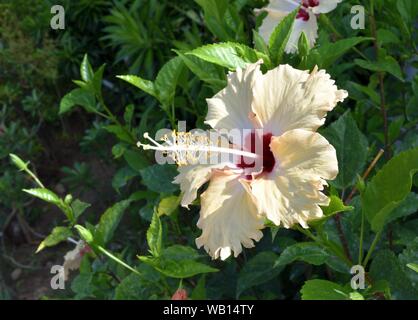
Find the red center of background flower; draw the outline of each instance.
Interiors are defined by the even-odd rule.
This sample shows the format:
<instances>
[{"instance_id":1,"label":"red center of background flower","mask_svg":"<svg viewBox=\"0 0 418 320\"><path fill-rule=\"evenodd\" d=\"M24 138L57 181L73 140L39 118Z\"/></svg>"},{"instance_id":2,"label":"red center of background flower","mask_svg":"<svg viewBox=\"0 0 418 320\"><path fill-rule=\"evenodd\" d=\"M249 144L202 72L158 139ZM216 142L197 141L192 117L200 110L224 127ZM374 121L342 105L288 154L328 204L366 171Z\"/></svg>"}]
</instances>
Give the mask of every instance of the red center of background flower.
<instances>
[{"instance_id":1,"label":"red center of background flower","mask_svg":"<svg viewBox=\"0 0 418 320\"><path fill-rule=\"evenodd\" d=\"M273 154L270 149L270 145L272 134L270 133L265 134L261 137L254 132L250 133L252 134L246 136L244 144L244 149L253 153L256 153L256 143L262 143L262 154L263 158L262 169L262 173L268 173L272 171L274 167L275 163L275 159ZM247 168L255 168L255 161L251 163L251 159L245 159L241 155L241 159L237 166L244 169ZM246 178L251 180L252 176L251 175L247 175Z\"/></svg>"},{"instance_id":2,"label":"red center of background flower","mask_svg":"<svg viewBox=\"0 0 418 320\"><path fill-rule=\"evenodd\" d=\"M301 19L304 21L308 21L309 19L309 14L307 10L306 9L310 7L315 7L319 5L319 0L302 0L302 6L299 10L296 17L297 19Z\"/></svg>"}]
</instances>

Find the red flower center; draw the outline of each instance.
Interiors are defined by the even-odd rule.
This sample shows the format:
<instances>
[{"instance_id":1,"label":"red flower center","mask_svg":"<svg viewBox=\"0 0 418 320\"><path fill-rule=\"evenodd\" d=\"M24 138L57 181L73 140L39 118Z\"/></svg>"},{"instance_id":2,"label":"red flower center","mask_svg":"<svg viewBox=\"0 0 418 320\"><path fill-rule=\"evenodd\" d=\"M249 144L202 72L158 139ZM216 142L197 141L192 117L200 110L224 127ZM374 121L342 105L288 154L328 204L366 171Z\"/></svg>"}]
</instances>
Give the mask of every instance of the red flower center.
<instances>
[{"instance_id":1,"label":"red flower center","mask_svg":"<svg viewBox=\"0 0 418 320\"><path fill-rule=\"evenodd\" d=\"M275 163L275 159L273 154L270 149L270 145L272 134L268 133L261 136L253 132L246 136L244 143L244 150L254 153L262 154L262 173L268 173L272 171L274 167ZM255 168L256 160L252 161L241 156L240 162L236 165L242 169L249 168ZM251 175L247 175L246 178L251 179ZM260 149L260 145L262 146L262 150L260 153Z\"/></svg>"},{"instance_id":2,"label":"red flower center","mask_svg":"<svg viewBox=\"0 0 418 320\"><path fill-rule=\"evenodd\" d=\"M302 0L302 6L299 10L296 17L297 19L301 19L304 21L308 21L309 19L309 14L307 10L305 9L315 7L319 5L319 0Z\"/></svg>"}]
</instances>

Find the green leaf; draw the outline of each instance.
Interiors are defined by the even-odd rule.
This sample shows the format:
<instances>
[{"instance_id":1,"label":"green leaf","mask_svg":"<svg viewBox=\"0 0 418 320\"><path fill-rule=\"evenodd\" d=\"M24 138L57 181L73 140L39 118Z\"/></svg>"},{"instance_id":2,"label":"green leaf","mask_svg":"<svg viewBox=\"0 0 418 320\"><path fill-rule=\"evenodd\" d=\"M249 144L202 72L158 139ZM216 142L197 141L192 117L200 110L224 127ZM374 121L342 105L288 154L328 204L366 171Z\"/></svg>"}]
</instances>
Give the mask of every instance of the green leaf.
<instances>
[{"instance_id":1,"label":"green leaf","mask_svg":"<svg viewBox=\"0 0 418 320\"><path fill-rule=\"evenodd\" d=\"M358 292L354 291L354 292L349 293L349 299L352 300L365 300L364 296L362 295Z\"/></svg>"},{"instance_id":2,"label":"green leaf","mask_svg":"<svg viewBox=\"0 0 418 320\"><path fill-rule=\"evenodd\" d=\"M350 211L354 209L354 207L352 206L345 206L343 202L338 196L332 195L330 197L330 204L326 207L321 207L323 212L326 217L329 217L338 213L343 212Z\"/></svg>"},{"instance_id":3,"label":"green leaf","mask_svg":"<svg viewBox=\"0 0 418 320\"><path fill-rule=\"evenodd\" d=\"M127 185L128 182L139 175L139 173L131 168L131 167L126 166L121 168L117 171L113 177L112 182L112 186L118 193L120 189Z\"/></svg>"},{"instance_id":4,"label":"green leaf","mask_svg":"<svg viewBox=\"0 0 418 320\"><path fill-rule=\"evenodd\" d=\"M147 242L149 247L152 254L152 255L157 257L161 254L162 248L162 225L160 220L156 211L155 211L152 218L151 223L148 230L147 231Z\"/></svg>"},{"instance_id":5,"label":"green leaf","mask_svg":"<svg viewBox=\"0 0 418 320\"><path fill-rule=\"evenodd\" d=\"M375 281L381 280L385 280L389 282L391 294L394 299L407 300L415 300L418 295L418 290L414 288L410 280L407 276L404 269L400 264L394 253L388 250L383 250L378 253L374 258L370 267L370 272L371 278Z\"/></svg>"},{"instance_id":6,"label":"green leaf","mask_svg":"<svg viewBox=\"0 0 418 320\"><path fill-rule=\"evenodd\" d=\"M96 231L96 237L100 239L99 243L104 245L109 242L112 238L115 231L125 211L129 206L131 204L131 200L124 200L115 204L111 207L106 210L101 217L98 225Z\"/></svg>"},{"instance_id":7,"label":"green leaf","mask_svg":"<svg viewBox=\"0 0 418 320\"><path fill-rule=\"evenodd\" d=\"M380 29L377 31L377 35L378 43L380 46L385 45L390 43L394 43L395 44L400 42L400 40L398 36L391 31L386 29Z\"/></svg>"},{"instance_id":8,"label":"green leaf","mask_svg":"<svg viewBox=\"0 0 418 320\"><path fill-rule=\"evenodd\" d=\"M379 171L367 185L365 191L362 195L362 206L364 213L374 232L378 232L382 230L385 225L390 219L394 209L398 207L405 199L411 190L413 176L418 170L418 148L415 148L401 153L394 157L387 163Z\"/></svg>"},{"instance_id":9,"label":"green leaf","mask_svg":"<svg viewBox=\"0 0 418 320\"><path fill-rule=\"evenodd\" d=\"M414 241L408 244L406 248L399 254L398 259L402 268L414 287L416 288L418 285L418 271L417 267L414 271L413 265L418 263L418 237L416 237Z\"/></svg>"},{"instance_id":10,"label":"green leaf","mask_svg":"<svg viewBox=\"0 0 418 320\"><path fill-rule=\"evenodd\" d=\"M354 62L359 66L365 69L373 71L387 72L391 74L397 78L402 81L404 81L402 71L398 63L393 57L389 56L385 56L384 58L376 62L373 62L360 59L355 59Z\"/></svg>"},{"instance_id":11,"label":"green leaf","mask_svg":"<svg viewBox=\"0 0 418 320\"><path fill-rule=\"evenodd\" d=\"M159 101L162 103L166 111L170 107L173 102L178 81L179 77L182 72L184 67L184 63L180 57L174 57L165 64L164 65L159 72L155 80L155 86L157 93Z\"/></svg>"},{"instance_id":12,"label":"green leaf","mask_svg":"<svg viewBox=\"0 0 418 320\"><path fill-rule=\"evenodd\" d=\"M173 166L167 165L162 165L156 164L141 170L140 169L140 173L142 178L142 183L149 189L155 192L160 193L171 194L178 190L178 186L172 183L173 180L176 174L176 170Z\"/></svg>"},{"instance_id":13,"label":"green leaf","mask_svg":"<svg viewBox=\"0 0 418 320\"><path fill-rule=\"evenodd\" d=\"M371 40L374 38L364 37L353 37L340 40L335 42L331 42L324 44L317 48L311 50L307 59L307 68L312 69L316 64L320 68L327 68L332 65L335 61L343 55L349 50L357 45L362 42Z\"/></svg>"},{"instance_id":14,"label":"green leaf","mask_svg":"<svg viewBox=\"0 0 418 320\"><path fill-rule=\"evenodd\" d=\"M76 199L70 205L73 211L75 220L77 220L80 215L88 208L92 205L91 204L83 202L77 199Z\"/></svg>"},{"instance_id":15,"label":"green leaf","mask_svg":"<svg viewBox=\"0 0 418 320\"><path fill-rule=\"evenodd\" d=\"M150 164L148 160L144 155L142 152L130 150L125 150L123 154L123 156L126 161L131 168L139 172Z\"/></svg>"},{"instance_id":16,"label":"green leaf","mask_svg":"<svg viewBox=\"0 0 418 320\"><path fill-rule=\"evenodd\" d=\"M158 95L154 84L152 81L146 80L137 76L133 75L120 75L116 77L120 79L121 79L131 84L145 92L154 97L158 99Z\"/></svg>"},{"instance_id":17,"label":"green leaf","mask_svg":"<svg viewBox=\"0 0 418 320\"><path fill-rule=\"evenodd\" d=\"M92 235L91 231L80 225L75 225L74 227L78 232L81 238L89 244L92 244L94 240L93 233Z\"/></svg>"},{"instance_id":18,"label":"green leaf","mask_svg":"<svg viewBox=\"0 0 418 320\"><path fill-rule=\"evenodd\" d=\"M145 264L141 264L138 268L140 274L132 273L123 279L120 284L119 283L115 289L115 299L118 300L149 300L153 294L159 293L158 287L154 284L161 280L161 275L155 270L150 266Z\"/></svg>"},{"instance_id":19,"label":"green leaf","mask_svg":"<svg viewBox=\"0 0 418 320\"><path fill-rule=\"evenodd\" d=\"M239 68L243 68L247 65L247 61L240 57L237 49L237 44L229 42L224 43L219 43L206 45L198 48L186 53L186 55L192 55L197 57L205 61L228 68L230 70L234 70L239 67Z\"/></svg>"},{"instance_id":20,"label":"green leaf","mask_svg":"<svg viewBox=\"0 0 418 320\"><path fill-rule=\"evenodd\" d=\"M104 70L105 68L105 64L104 64L93 74L92 84L94 91L97 96L101 96L101 88Z\"/></svg>"},{"instance_id":21,"label":"green leaf","mask_svg":"<svg viewBox=\"0 0 418 320\"><path fill-rule=\"evenodd\" d=\"M348 111L341 116L338 120L334 122L323 131L323 134L336 149L339 168L339 173L336 179L331 182L332 185L340 189L344 189L355 184L357 175L362 171L367 159L368 149L368 143L367 139L358 128L357 125L350 112Z\"/></svg>"},{"instance_id":22,"label":"green leaf","mask_svg":"<svg viewBox=\"0 0 418 320\"><path fill-rule=\"evenodd\" d=\"M408 266L407 267L418 273L418 264L410 263L406 265Z\"/></svg>"},{"instance_id":23,"label":"green leaf","mask_svg":"<svg viewBox=\"0 0 418 320\"><path fill-rule=\"evenodd\" d=\"M119 140L126 142L130 144L135 144L135 142L132 137L129 133L130 132L119 125L108 125L104 127L104 129L113 134L116 135Z\"/></svg>"},{"instance_id":24,"label":"green leaf","mask_svg":"<svg viewBox=\"0 0 418 320\"><path fill-rule=\"evenodd\" d=\"M164 215L171 215L177 208L180 202L180 198L177 196L169 196L162 199L159 204L158 207L157 211L159 216Z\"/></svg>"},{"instance_id":25,"label":"green leaf","mask_svg":"<svg viewBox=\"0 0 418 320\"><path fill-rule=\"evenodd\" d=\"M180 245L174 245L169 247L168 247L163 250L163 256L167 259L175 260L196 259L200 257L200 256L196 249L192 248L192 247Z\"/></svg>"},{"instance_id":26,"label":"green leaf","mask_svg":"<svg viewBox=\"0 0 418 320\"><path fill-rule=\"evenodd\" d=\"M414 193L415 192L410 192L407 196L402 202L390 215L386 223L390 223L395 220L406 217L415 213L418 211L418 194Z\"/></svg>"},{"instance_id":27,"label":"green leaf","mask_svg":"<svg viewBox=\"0 0 418 320\"><path fill-rule=\"evenodd\" d=\"M92 68L88 60L88 56L86 53L83 58L83 60L80 66L80 73L82 80L86 82L90 82L93 78L94 77L94 73Z\"/></svg>"},{"instance_id":28,"label":"green leaf","mask_svg":"<svg viewBox=\"0 0 418 320\"><path fill-rule=\"evenodd\" d=\"M66 227L58 226L60 227L55 227L52 231L50 235L49 235L41 242L36 251L36 253L40 252L42 250L46 247L51 247L56 245L61 242L66 240L67 238L72 236L72 233L70 229Z\"/></svg>"},{"instance_id":29,"label":"green leaf","mask_svg":"<svg viewBox=\"0 0 418 320\"><path fill-rule=\"evenodd\" d=\"M77 106L81 106L88 112L94 112L96 108L96 103L95 99L94 94L84 89L79 88L73 90L64 96L61 101L60 104L59 114L63 114L70 111L73 107Z\"/></svg>"},{"instance_id":30,"label":"green leaf","mask_svg":"<svg viewBox=\"0 0 418 320\"><path fill-rule=\"evenodd\" d=\"M262 284L276 277L282 270L284 266L277 263L278 257L275 253L267 251L258 253L258 254L249 260L244 266L240 272L238 277L236 295L237 299L245 290L254 286Z\"/></svg>"},{"instance_id":31,"label":"green leaf","mask_svg":"<svg viewBox=\"0 0 418 320\"><path fill-rule=\"evenodd\" d=\"M57 195L55 193L48 189L44 188L36 188L32 189L23 189L23 191L46 202L56 205L66 216L72 223L74 220L73 213L71 207L66 203Z\"/></svg>"},{"instance_id":32,"label":"green leaf","mask_svg":"<svg viewBox=\"0 0 418 320\"><path fill-rule=\"evenodd\" d=\"M21 158L14 154L9 154L10 157L15 166L21 171L25 171L28 170L28 166L29 162L25 163Z\"/></svg>"},{"instance_id":33,"label":"green leaf","mask_svg":"<svg viewBox=\"0 0 418 320\"><path fill-rule=\"evenodd\" d=\"M301 294L302 300L348 300L350 292L338 284L330 281L324 280L317 279L313 280L306 281L301 290Z\"/></svg>"},{"instance_id":34,"label":"green leaf","mask_svg":"<svg viewBox=\"0 0 418 320\"><path fill-rule=\"evenodd\" d=\"M287 44L291 34L295 20L297 14L300 8L298 8L289 14L276 26L271 35L269 41L270 56L272 61L275 66L282 62L282 60L285 50Z\"/></svg>"},{"instance_id":35,"label":"green leaf","mask_svg":"<svg viewBox=\"0 0 418 320\"><path fill-rule=\"evenodd\" d=\"M225 15L228 9L228 1L222 0L195 0L195 2L201 6L203 10L204 14L204 19L207 27L211 33L223 41L230 40L234 39L226 23Z\"/></svg>"},{"instance_id":36,"label":"green leaf","mask_svg":"<svg viewBox=\"0 0 418 320\"><path fill-rule=\"evenodd\" d=\"M191 55L187 55L179 51L175 51L183 61L186 66L201 80L211 85L214 89L214 91L218 91L227 85L226 84L225 76L223 70L223 69L218 66L203 60L195 56Z\"/></svg>"},{"instance_id":37,"label":"green leaf","mask_svg":"<svg viewBox=\"0 0 418 320\"><path fill-rule=\"evenodd\" d=\"M193 300L205 300L207 299L206 290L206 276L204 273L199 279L196 285L191 294L190 298Z\"/></svg>"},{"instance_id":38,"label":"green leaf","mask_svg":"<svg viewBox=\"0 0 418 320\"><path fill-rule=\"evenodd\" d=\"M315 243L311 242L300 242L292 245L286 248L281 254L277 262L279 266L280 265L284 266L293 262L297 260L300 261L315 265L320 265L325 263L330 257L327 251L323 248Z\"/></svg>"},{"instance_id":39,"label":"green leaf","mask_svg":"<svg viewBox=\"0 0 418 320\"><path fill-rule=\"evenodd\" d=\"M150 265L163 274L168 277L175 278L188 278L200 274L206 273L217 272L218 270L199 262L190 259L176 260L168 259L163 256L158 258L141 256L139 257L141 261Z\"/></svg>"}]
</instances>

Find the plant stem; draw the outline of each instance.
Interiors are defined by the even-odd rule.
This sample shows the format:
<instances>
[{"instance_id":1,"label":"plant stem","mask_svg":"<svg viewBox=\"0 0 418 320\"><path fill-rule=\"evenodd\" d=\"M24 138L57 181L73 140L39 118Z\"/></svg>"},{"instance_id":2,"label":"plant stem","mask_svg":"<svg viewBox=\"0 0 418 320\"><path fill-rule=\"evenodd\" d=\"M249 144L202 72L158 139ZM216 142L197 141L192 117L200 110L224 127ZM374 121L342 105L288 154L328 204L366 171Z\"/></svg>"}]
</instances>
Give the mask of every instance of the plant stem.
<instances>
[{"instance_id":1,"label":"plant stem","mask_svg":"<svg viewBox=\"0 0 418 320\"><path fill-rule=\"evenodd\" d=\"M297 230L305 235L309 238L315 241L315 242L329 251L333 253L338 257L345 263L346 263L348 267L352 267L352 262L347 258L341 250L330 242L325 240L326 239L321 239L312 234L309 230L301 228L300 226L296 226Z\"/></svg>"},{"instance_id":2,"label":"plant stem","mask_svg":"<svg viewBox=\"0 0 418 320\"><path fill-rule=\"evenodd\" d=\"M369 260L371 256L371 255L380 239L382 232L383 231L379 231L375 236L375 237L372 243L364 260L362 264L364 268L365 267L366 267Z\"/></svg>"},{"instance_id":3,"label":"plant stem","mask_svg":"<svg viewBox=\"0 0 418 320\"><path fill-rule=\"evenodd\" d=\"M364 173L363 172L362 179L364 180L366 179L381 157L383 155L384 151L383 149L380 149L378 153L368 167ZM354 187L344 202L346 204L348 204L352 199L358 188Z\"/></svg>"},{"instance_id":4,"label":"plant stem","mask_svg":"<svg viewBox=\"0 0 418 320\"><path fill-rule=\"evenodd\" d=\"M132 140L132 144L136 145L136 138L132 133L131 131L126 129L117 118L111 111L107 106L104 101L102 96L100 95L98 98L100 103L107 114L107 116L104 114L100 112L98 112L96 113L112 121L126 132Z\"/></svg>"},{"instance_id":5,"label":"plant stem","mask_svg":"<svg viewBox=\"0 0 418 320\"><path fill-rule=\"evenodd\" d=\"M363 250L364 232L364 223L365 221L364 212L365 211L361 210L361 227L360 232L359 249L358 259L358 263L360 266L363 258Z\"/></svg>"},{"instance_id":6,"label":"plant stem","mask_svg":"<svg viewBox=\"0 0 418 320\"><path fill-rule=\"evenodd\" d=\"M377 72L379 82L380 102L380 107L383 120L384 124L384 148L386 152L385 155L386 159L390 159L391 155L390 148L390 144L388 130L388 121L385 98L384 83L384 75L382 71ZM377 36L375 16L374 15L374 0L370 0L370 12L369 16L370 20L370 28L372 37L374 38L373 43L375 51L376 59L377 61L379 58L379 48Z\"/></svg>"},{"instance_id":7,"label":"plant stem","mask_svg":"<svg viewBox=\"0 0 418 320\"><path fill-rule=\"evenodd\" d=\"M340 214L336 214L334 217L334 221L335 221L338 233L346 258L351 262L352 260L348 245L348 242L345 236L344 231L342 227Z\"/></svg>"}]
</instances>

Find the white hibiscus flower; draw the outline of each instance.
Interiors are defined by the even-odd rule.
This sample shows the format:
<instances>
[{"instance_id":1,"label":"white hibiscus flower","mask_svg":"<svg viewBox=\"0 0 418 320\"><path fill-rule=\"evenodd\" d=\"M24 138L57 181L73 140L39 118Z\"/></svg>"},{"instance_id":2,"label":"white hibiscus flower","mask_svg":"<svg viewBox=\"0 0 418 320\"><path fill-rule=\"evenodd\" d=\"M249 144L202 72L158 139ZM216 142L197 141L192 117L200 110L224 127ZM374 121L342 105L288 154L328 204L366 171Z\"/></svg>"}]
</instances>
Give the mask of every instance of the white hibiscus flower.
<instances>
[{"instance_id":1,"label":"white hibiscus flower","mask_svg":"<svg viewBox=\"0 0 418 320\"><path fill-rule=\"evenodd\" d=\"M317 15L321 13L327 13L335 9L338 3L339 3L343 0L270 0L269 6L258 11L266 11L267 15L263 21L259 29L259 33L268 44L270 36L277 25L286 16L300 6L299 12L296 17L291 34L285 49L286 53L293 53L297 51L299 38L302 32L304 32L308 40L311 47L313 47L318 35Z\"/></svg>"},{"instance_id":2,"label":"white hibiscus flower","mask_svg":"<svg viewBox=\"0 0 418 320\"><path fill-rule=\"evenodd\" d=\"M242 250L242 246L249 248L254 246L254 241L261 240L265 217L276 224L288 228L297 223L307 229L307 221L323 216L320 206L329 205L329 199L321 192L327 180L334 179L338 172L338 164L335 150L324 137L315 132L325 121L326 113L347 97L347 91L338 90L330 76L323 70L318 71L316 67L312 72L298 70L288 65L281 65L265 74L260 71L261 61L229 74L227 87L208 100L208 112L205 123L218 131L240 129L250 129L244 139L245 143L232 145L228 148L213 147L211 151L237 154L234 161L215 164L203 164L195 163L180 166L178 175L173 183L180 184L183 195L182 206L187 207L197 196L197 190L209 180L209 186L201 196L201 206L200 217L197 225L203 232L196 242L198 247L204 247L213 258L226 259L233 252L236 257ZM149 137L154 146L140 144L143 148L171 152L177 160L179 152L175 153L175 148L184 149L187 145L177 145L172 141L165 145L161 145ZM262 163L257 166L245 164L248 157L262 159ZM251 142L259 142L263 147L256 150ZM200 146L193 144L187 144L195 148ZM262 129L262 137L257 133ZM208 146L200 147L207 151Z\"/></svg>"}]
</instances>

